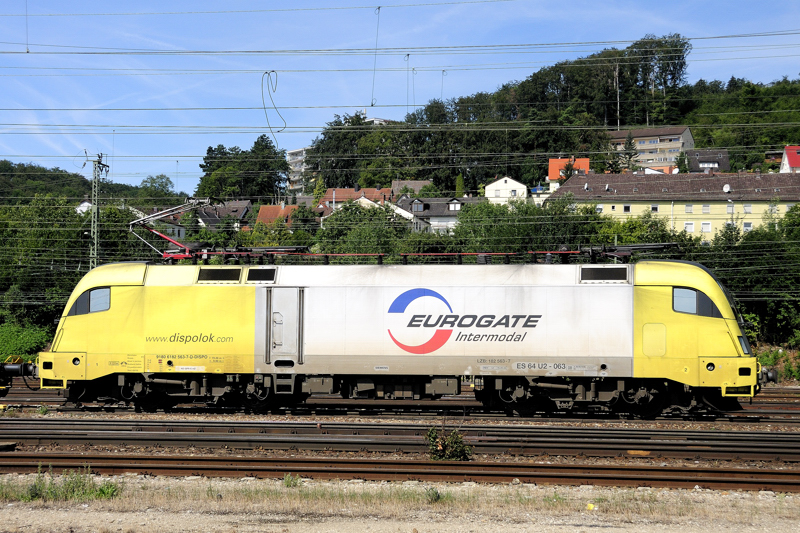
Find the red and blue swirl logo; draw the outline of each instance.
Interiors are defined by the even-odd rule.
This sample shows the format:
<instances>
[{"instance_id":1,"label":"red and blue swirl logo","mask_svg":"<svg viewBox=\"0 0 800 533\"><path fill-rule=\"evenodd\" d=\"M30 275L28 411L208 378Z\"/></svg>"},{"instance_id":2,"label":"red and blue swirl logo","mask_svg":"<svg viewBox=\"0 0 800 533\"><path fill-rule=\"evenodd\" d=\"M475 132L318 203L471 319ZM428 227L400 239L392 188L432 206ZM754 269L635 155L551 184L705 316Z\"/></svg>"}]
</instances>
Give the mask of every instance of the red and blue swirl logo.
<instances>
[{"instance_id":1,"label":"red and blue swirl logo","mask_svg":"<svg viewBox=\"0 0 800 533\"><path fill-rule=\"evenodd\" d=\"M445 304L450 312L453 312L449 302L440 294L430 289L416 288L407 291L398 296L392 303L389 308L388 313L392 313L401 314L405 312L409 305L417 299L429 297L436 298ZM443 346L451 336L453 329L437 329L431 339L419 345L413 346L401 343L395 338L390 329L388 331L389 335L395 344L405 351L414 354L426 354L434 352Z\"/></svg>"}]
</instances>

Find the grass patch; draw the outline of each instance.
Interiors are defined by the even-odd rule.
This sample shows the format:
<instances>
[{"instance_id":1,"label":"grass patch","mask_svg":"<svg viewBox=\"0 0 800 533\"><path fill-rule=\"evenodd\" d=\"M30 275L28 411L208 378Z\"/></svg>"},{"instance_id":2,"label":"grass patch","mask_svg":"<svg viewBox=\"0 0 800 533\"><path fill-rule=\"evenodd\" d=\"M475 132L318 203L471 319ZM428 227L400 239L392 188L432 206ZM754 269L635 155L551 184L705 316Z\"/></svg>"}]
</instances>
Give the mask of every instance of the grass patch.
<instances>
[{"instance_id":1,"label":"grass patch","mask_svg":"<svg viewBox=\"0 0 800 533\"><path fill-rule=\"evenodd\" d=\"M54 475L51 468L46 474L40 470L32 482L24 483L17 483L4 480L0 480L0 501L7 502L17 501L28 502L38 501L53 502L104 500L112 499L121 495L123 491L122 484L109 481L104 481L98 484L95 480L88 466L83 470L77 471L68 471L61 475Z\"/></svg>"}]
</instances>

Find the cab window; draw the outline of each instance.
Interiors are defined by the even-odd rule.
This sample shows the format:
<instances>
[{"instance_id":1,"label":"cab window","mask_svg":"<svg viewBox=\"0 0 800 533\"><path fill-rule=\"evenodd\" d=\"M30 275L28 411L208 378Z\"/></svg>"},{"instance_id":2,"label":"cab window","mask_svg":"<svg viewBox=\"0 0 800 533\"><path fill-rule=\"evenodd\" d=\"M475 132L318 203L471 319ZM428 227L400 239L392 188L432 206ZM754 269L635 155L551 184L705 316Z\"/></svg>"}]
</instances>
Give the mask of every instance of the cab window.
<instances>
[{"instance_id":1,"label":"cab window","mask_svg":"<svg viewBox=\"0 0 800 533\"><path fill-rule=\"evenodd\" d=\"M68 316L74 316L103 311L110 309L110 287L93 289L86 291L79 296L68 312Z\"/></svg>"},{"instance_id":2,"label":"cab window","mask_svg":"<svg viewBox=\"0 0 800 533\"><path fill-rule=\"evenodd\" d=\"M705 293L694 289L675 287L673 289L673 310L677 312L716 318L722 318L720 311L714 303Z\"/></svg>"}]
</instances>

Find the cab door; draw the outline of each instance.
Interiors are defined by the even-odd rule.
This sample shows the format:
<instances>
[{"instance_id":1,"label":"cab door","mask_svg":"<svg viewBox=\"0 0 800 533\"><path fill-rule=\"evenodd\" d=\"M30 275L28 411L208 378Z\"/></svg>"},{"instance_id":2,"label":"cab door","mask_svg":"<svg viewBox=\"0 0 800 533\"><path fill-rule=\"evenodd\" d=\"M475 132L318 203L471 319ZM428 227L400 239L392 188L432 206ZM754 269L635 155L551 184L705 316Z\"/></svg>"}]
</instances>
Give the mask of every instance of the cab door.
<instances>
[{"instance_id":1,"label":"cab door","mask_svg":"<svg viewBox=\"0 0 800 533\"><path fill-rule=\"evenodd\" d=\"M293 361L299 364L303 364L303 326L302 322L303 316L303 298L304 292L302 288L288 287L276 287L271 289L268 318L269 324L269 348L270 359L274 364L278 361Z\"/></svg>"}]
</instances>

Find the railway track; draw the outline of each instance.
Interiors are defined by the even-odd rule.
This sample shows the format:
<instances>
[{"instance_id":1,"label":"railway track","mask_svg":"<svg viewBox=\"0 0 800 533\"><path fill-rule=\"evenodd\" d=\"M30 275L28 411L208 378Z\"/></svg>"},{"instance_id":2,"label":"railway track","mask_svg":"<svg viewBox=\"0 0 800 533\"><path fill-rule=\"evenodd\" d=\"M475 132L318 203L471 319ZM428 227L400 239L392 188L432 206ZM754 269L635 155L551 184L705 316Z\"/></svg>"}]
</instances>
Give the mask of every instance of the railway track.
<instances>
[{"instance_id":1,"label":"railway track","mask_svg":"<svg viewBox=\"0 0 800 533\"><path fill-rule=\"evenodd\" d=\"M3 440L30 446L129 446L171 448L222 448L252 450L295 450L314 451L427 453L426 436L430 424L377 424L281 422L142 421L27 419L0 419L0 430ZM526 456L561 456L694 459L700 460L800 462L800 432L782 432L670 430L535 426L489 426L467 425L458 429L476 454Z\"/></svg>"},{"instance_id":2,"label":"railway track","mask_svg":"<svg viewBox=\"0 0 800 533\"><path fill-rule=\"evenodd\" d=\"M346 400L336 396L317 396L298 406L274 409L273 413L300 416L348 416L352 415L380 417L385 416L466 416L480 419L503 418L508 416L503 412L486 413L481 403L475 401L468 392L459 396L444 397L438 400ZM765 389L750 403L748 398L741 398L743 410L715 415L707 414L700 415L659 417L659 420L678 421L689 420L712 421L727 420L735 422L800 424L800 387L777 387ZM15 386L0 403L23 408L44 405L51 409L65 412L80 411L133 411L133 407L120 405L106 406L89 404L78 408L67 405L59 390L29 390L20 378L15 378ZM542 413L536 416L537 420L591 419L614 420L620 417L615 414L574 413ZM174 408L173 412L188 414L198 412L237 412L233 409L219 409L185 405Z\"/></svg>"},{"instance_id":3,"label":"railway track","mask_svg":"<svg viewBox=\"0 0 800 533\"><path fill-rule=\"evenodd\" d=\"M666 467L589 465L562 465L527 463L447 462L347 459L269 458L225 458L177 455L154 456L140 455L101 455L0 453L0 473L33 473L48 468L58 471L89 468L92 473L111 475L131 473L150 475L225 477L281 478L288 474L317 479L353 479L397 481L509 483L513 482L567 485L587 484L609 486L765 490L780 492L800 492L800 470L775 470L699 467L692 468Z\"/></svg>"}]
</instances>

